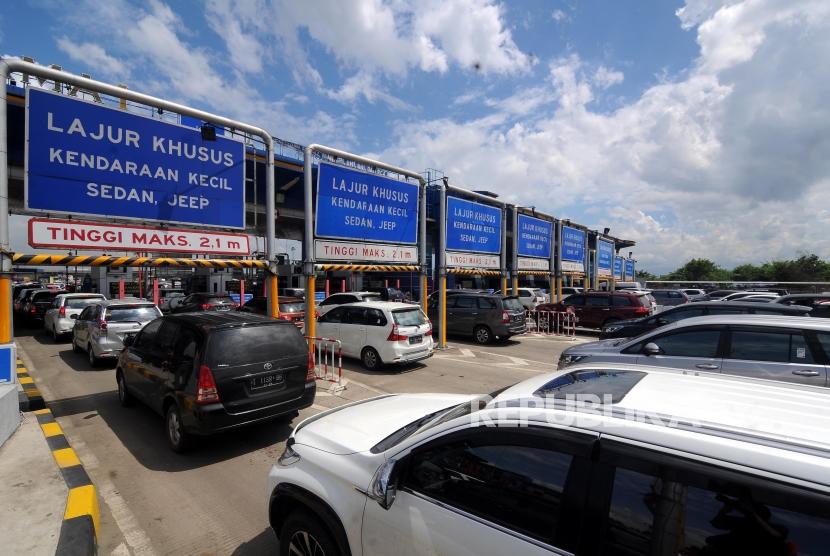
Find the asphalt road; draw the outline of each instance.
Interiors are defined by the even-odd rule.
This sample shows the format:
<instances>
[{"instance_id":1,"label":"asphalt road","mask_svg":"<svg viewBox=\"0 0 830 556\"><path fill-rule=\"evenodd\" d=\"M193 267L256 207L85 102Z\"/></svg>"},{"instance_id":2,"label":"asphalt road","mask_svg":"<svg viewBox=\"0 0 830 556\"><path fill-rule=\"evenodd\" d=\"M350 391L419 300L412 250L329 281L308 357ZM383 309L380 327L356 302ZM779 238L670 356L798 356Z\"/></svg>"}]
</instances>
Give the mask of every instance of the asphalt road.
<instances>
[{"instance_id":1,"label":"asphalt road","mask_svg":"<svg viewBox=\"0 0 830 556\"><path fill-rule=\"evenodd\" d=\"M238 555L277 554L277 541L268 526L266 480L268 471L283 449L292 424L270 423L204 439L195 451L182 455L173 453L166 445L162 418L141 405L122 409L116 397L114 366L91 369L83 354L74 354L68 341L57 344L41 330L21 329L15 331L23 359L98 489L101 498L102 528L98 552L103 555L229 554ZM450 348L415 366L368 373L353 361L344 361L345 390L335 395L320 381L314 406L303 411L294 423L327 408L384 393L417 392L486 393L555 368L560 352L575 342L556 337L523 336L504 344L478 346L462 340L450 339Z\"/></svg>"}]
</instances>

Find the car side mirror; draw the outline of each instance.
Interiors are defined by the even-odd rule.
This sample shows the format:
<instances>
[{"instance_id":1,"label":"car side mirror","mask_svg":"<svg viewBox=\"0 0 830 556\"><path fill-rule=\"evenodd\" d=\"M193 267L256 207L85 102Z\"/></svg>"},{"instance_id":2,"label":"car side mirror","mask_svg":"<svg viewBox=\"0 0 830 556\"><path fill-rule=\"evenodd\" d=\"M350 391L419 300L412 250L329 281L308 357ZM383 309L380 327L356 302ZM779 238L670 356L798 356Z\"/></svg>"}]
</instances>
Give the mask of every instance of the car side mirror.
<instances>
[{"instance_id":1,"label":"car side mirror","mask_svg":"<svg viewBox=\"0 0 830 556\"><path fill-rule=\"evenodd\" d=\"M134 341L134 337L132 336L126 336L123 341L123 345L126 347L133 345Z\"/></svg>"},{"instance_id":2,"label":"car side mirror","mask_svg":"<svg viewBox=\"0 0 830 556\"><path fill-rule=\"evenodd\" d=\"M70 319L75 320L79 319L78 318L78 316L79 315L74 314L70 315Z\"/></svg>"},{"instance_id":3,"label":"car side mirror","mask_svg":"<svg viewBox=\"0 0 830 556\"><path fill-rule=\"evenodd\" d=\"M397 461L394 459L390 459L383 464L377 471L374 476L368 490L367 495L370 499L374 500L383 508L387 510L390 508L396 497L396 485L394 484L393 475Z\"/></svg>"},{"instance_id":4,"label":"car side mirror","mask_svg":"<svg viewBox=\"0 0 830 556\"><path fill-rule=\"evenodd\" d=\"M645 345L643 349L643 353L648 356L654 355L658 355L663 352L660 347L656 343L650 342Z\"/></svg>"}]
</instances>

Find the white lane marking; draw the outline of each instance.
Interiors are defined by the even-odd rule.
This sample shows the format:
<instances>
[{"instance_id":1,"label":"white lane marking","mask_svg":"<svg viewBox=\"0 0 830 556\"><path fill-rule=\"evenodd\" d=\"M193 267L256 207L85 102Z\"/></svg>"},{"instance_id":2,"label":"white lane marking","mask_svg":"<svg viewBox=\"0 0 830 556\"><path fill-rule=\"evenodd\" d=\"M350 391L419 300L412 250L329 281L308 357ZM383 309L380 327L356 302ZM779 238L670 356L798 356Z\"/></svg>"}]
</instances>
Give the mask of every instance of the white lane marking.
<instances>
[{"instance_id":1,"label":"white lane marking","mask_svg":"<svg viewBox=\"0 0 830 556\"><path fill-rule=\"evenodd\" d=\"M522 372L527 372L537 374L541 374L550 372L550 370L531 368L526 368L523 366L518 366L514 363L491 363L493 362L484 363L479 360L477 361L466 359L443 358L442 361L448 361L471 364L480 367L484 366L493 368L514 370Z\"/></svg>"},{"instance_id":2,"label":"white lane marking","mask_svg":"<svg viewBox=\"0 0 830 556\"><path fill-rule=\"evenodd\" d=\"M132 554L148 556L155 556L155 552L152 547L150 539L111 481L100 474L96 474L93 481L101 498L108 507ZM100 465L99 460L88 448L84 441L70 439L71 444L87 470L99 469Z\"/></svg>"},{"instance_id":3,"label":"white lane marking","mask_svg":"<svg viewBox=\"0 0 830 556\"><path fill-rule=\"evenodd\" d=\"M511 359L515 364L517 360L524 362L520 364L534 363L538 365L555 366L557 365L557 363L551 362L544 362L522 358L517 357L508 355L501 354L493 352L481 351L480 349L480 353L484 354L489 355Z\"/></svg>"},{"instance_id":4,"label":"white lane marking","mask_svg":"<svg viewBox=\"0 0 830 556\"><path fill-rule=\"evenodd\" d=\"M109 508L133 555L155 556L155 552L152 547L150 539L130 509L113 484L107 478L97 477L95 481L99 494Z\"/></svg>"},{"instance_id":5,"label":"white lane marking","mask_svg":"<svg viewBox=\"0 0 830 556\"><path fill-rule=\"evenodd\" d=\"M121 543L111 552L111 556L130 556L129 550L125 544Z\"/></svg>"},{"instance_id":6,"label":"white lane marking","mask_svg":"<svg viewBox=\"0 0 830 556\"><path fill-rule=\"evenodd\" d=\"M343 379L348 384L353 384L357 386L376 393L382 395L389 394L389 392L373 387L361 382L359 382L351 378Z\"/></svg>"},{"instance_id":7,"label":"white lane marking","mask_svg":"<svg viewBox=\"0 0 830 556\"><path fill-rule=\"evenodd\" d=\"M332 408L330 408L317 404L313 404L310 406L312 409L316 409L318 411L326 411Z\"/></svg>"},{"instance_id":8,"label":"white lane marking","mask_svg":"<svg viewBox=\"0 0 830 556\"><path fill-rule=\"evenodd\" d=\"M475 357L474 351L468 348L459 348L459 350L464 357Z\"/></svg>"}]
</instances>

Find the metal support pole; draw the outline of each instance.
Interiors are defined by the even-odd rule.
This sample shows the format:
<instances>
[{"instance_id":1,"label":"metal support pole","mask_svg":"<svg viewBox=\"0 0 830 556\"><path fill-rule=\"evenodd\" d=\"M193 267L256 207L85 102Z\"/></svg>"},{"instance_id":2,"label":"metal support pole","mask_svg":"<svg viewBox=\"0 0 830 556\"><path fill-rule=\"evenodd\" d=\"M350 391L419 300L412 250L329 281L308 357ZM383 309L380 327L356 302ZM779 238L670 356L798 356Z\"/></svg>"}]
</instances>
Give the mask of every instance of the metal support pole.
<instances>
[{"instance_id":1,"label":"metal support pole","mask_svg":"<svg viewBox=\"0 0 830 556\"><path fill-rule=\"evenodd\" d=\"M446 296L447 278L446 255L446 246L447 236L446 232L447 218L447 184L445 180L440 186L439 207L439 239L438 260L439 282L439 344L438 349L446 349Z\"/></svg>"},{"instance_id":2,"label":"metal support pole","mask_svg":"<svg viewBox=\"0 0 830 556\"><path fill-rule=\"evenodd\" d=\"M502 295L508 295L508 285L509 273L507 259L507 210L506 206L502 206L501 230L500 251L501 290Z\"/></svg>"},{"instance_id":3,"label":"metal support pole","mask_svg":"<svg viewBox=\"0 0 830 556\"><path fill-rule=\"evenodd\" d=\"M518 295L519 280L518 267L518 244L519 240L518 225L518 210L517 206L512 206L512 212L513 248L511 260L512 273L513 277L512 291L512 295Z\"/></svg>"},{"instance_id":4,"label":"metal support pole","mask_svg":"<svg viewBox=\"0 0 830 556\"><path fill-rule=\"evenodd\" d=\"M159 289L158 278L153 278L152 289L152 296L153 302L157 307L158 305L160 300L159 299Z\"/></svg>"},{"instance_id":5,"label":"metal support pole","mask_svg":"<svg viewBox=\"0 0 830 556\"><path fill-rule=\"evenodd\" d=\"M562 301L562 288L563 272L561 267L562 235L562 221L556 220L555 236L556 240L552 248L550 267L552 271L551 280L551 300L553 303L554 297L557 303Z\"/></svg>"},{"instance_id":6,"label":"metal support pole","mask_svg":"<svg viewBox=\"0 0 830 556\"><path fill-rule=\"evenodd\" d=\"M304 206L305 214L303 244L303 272L306 278L306 301L305 324L305 335L314 338L316 326L315 289L316 285L315 281L313 227L314 217L312 167L313 144L304 149ZM314 341L309 339L309 350L312 354L314 350Z\"/></svg>"},{"instance_id":7,"label":"metal support pole","mask_svg":"<svg viewBox=\"0 0 830 556\"><path fill-rule=\"evenodd\" d=\"M240 297L239 306L241 307L246 304L245 303L245 280L244 279L240 280Z\"/></svg>"},{"instance_id":8,"label":"metal support pole","mask_svg":"<svg viewBox=\"0 0 830 556\"><path fill-rule=\"evenodd\" d=\"M420 195L419 202L419 239L420 243L419 258L419 262L421 269L420 279L421 291L421 307L425 315L428 314L428 303L427 298L428 294L427 281L427 192L426 185L422 184L418 194Z\"/></svg>"}]
</instances>

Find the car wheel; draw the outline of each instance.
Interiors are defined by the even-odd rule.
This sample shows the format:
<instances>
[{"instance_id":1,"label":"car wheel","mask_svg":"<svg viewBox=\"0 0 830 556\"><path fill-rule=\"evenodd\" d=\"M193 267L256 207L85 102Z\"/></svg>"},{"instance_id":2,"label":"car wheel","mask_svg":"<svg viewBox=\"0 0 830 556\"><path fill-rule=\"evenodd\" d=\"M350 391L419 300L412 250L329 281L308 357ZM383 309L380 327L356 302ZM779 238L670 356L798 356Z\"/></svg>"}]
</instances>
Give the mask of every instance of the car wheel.
<instances>
[{"instance_id":1,"label":"car wheel","mask_svg":"<svg viewBox=\"0 0 830 556\"><path fill-rule=\"evenodd\" d=\"M303 556L340 556L341 553L330 532L315 519L304 511L296 511L285 521L279 534L280 548L280 554Z\"/></svg>"},{"instance_id":2,"label":"car wheel","mask_svg":"<svg viewBox=\"0 0 830 556\"><path fill-rule=\"evenodd\" d=\"M478 343L483 345L488 344L492 341L492 333L487 326L480 325L475 327L473 334L474 340Z\"/></svg>"},{"instance_id":3,"label":"car wheel","mask_svg":"<svg viewBox=\"0 0 830 556\"><path fill-rule=\"evenodd\" d=\"M192 438L190 434L185 431L183 425L179 408L174 402L168 407L165 418L166 428L168 442L172 450L179 453L185 452L191 448L192 444Z\"/></svg>"},{"instance_id":4,"label":"car wheel","mask_svg":"<svg viewBox=\"0 0 830 556\"><path fill-rule=\"evenodd\" d=\"M126 385L122 370L118 368L116 376L117 386L117 391L119 402L122 407L128 407L132 405L133 401L133 396L129 392Z\"/></svg>"},{"instance_id":5,"label":"car wheel","mask_svg":"<svg viewBox=\"0 0 830 556\"><path fill-rule=\"evenodd\" d=\"M99 360L99 358L95 356L91 343L87 347L88 360L90 365L90 366L94 367L98 366Z\"/></svg>"},{"instance_id":6,"label":"car wheel","mask_svg":"<svg viewBox=\"0 0 830 556\"><path fill-rule=\"evenodd\" d=\"M377 351L374 348L368 347L363 350L361 356L361 360L364 367L368 370L373 371L378 369L382 366L382 362L380 357Z\"/></svg>"},{"instance_id":7,"label":"car wheel","mask_svg":"<svg viewBox=\"0 0 830 556\"><path fill-rule=\"evenodd\" d=\"M75 353L81 353L82 351L77 344L75 340L74 334L73 333L72 342L72 351Z\"/></svg>"}]
</instances>

